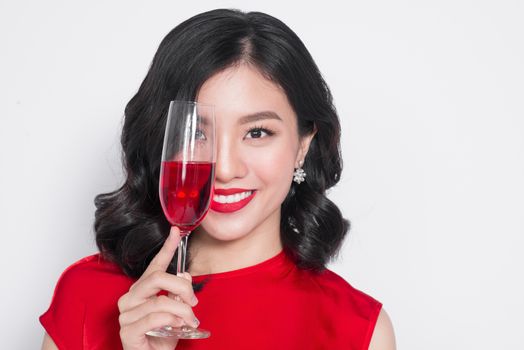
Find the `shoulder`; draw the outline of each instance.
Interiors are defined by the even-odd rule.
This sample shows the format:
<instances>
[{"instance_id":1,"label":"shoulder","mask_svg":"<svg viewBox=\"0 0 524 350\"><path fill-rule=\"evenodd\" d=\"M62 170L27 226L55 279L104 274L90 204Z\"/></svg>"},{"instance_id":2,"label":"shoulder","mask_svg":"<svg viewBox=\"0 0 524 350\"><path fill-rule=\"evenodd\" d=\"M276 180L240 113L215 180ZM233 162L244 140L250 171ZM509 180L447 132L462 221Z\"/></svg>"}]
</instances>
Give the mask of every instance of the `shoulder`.
<instances>
[{"instance_id":1,"label":"shoulder","mask_svg":"<svg viewBox=\"0 0 524 350\"><path fill-rule=\"evenodd\" d=\"M117 264L106 259L99 253L97 253L84 257L74 262L65 269L62 275L69 275L88 274L96 272L103 272L118 271L119 269Z\"/></svg>"},{"instance_id":2,"label":"shoulder","mask_svg":"<svg viewBox=\"0 0 524 350\"><path fill-rule=\"evenodd\" d=\"M65 289L69 292L76 292L75 295L78 296L86 297L88 292L95 286L111 279L128 279L121 270L118 265L105 259L98 253L85 257L73 263L62 272L55 288L55 294Z\"/></svg>"},{"instance_id":3,"label":"shoulder","mask_svg":"<svg viewBox=\"0 0 524 350\"><path fill-rule=\"evenodd\" d=\"M396 342L392 323L389 316L383 308L379 314L369 346L369 350L396 350Z\"/></svg>"},{"instance_id":4,"label":"shoulder","mask_svg":"<svg viewBox=\"0 0 524 350\"><path fill-rule=\"evenodd\" d=\"M98 253L83 258L71 264L62 272L55 286L50 309L57 311L62 310L83 309L87 303L100 302L105 298L117 293L128 290L133 280L124 274L118 265L105 259Z\"/></svg>"},{"instance_id":5,"label":"shoulder","mask_svg":"<svg viewBox=\"0 0 524 350\"><path fill-rule=\"evenodd\" d=\"M88 276L100 274L123 274L123 273L119 266L114 262L110 261L102 256L99 252L85 257L80 259L69 266L64 270L63 274Z\"/></svg>"},{"instance_id":6,"label":"shoulder","mask_svg":"<svg viewBox=\"0 0 524 350\"><path fill-rule=\"evenodd\" d=\"M82 277L87 275L91 275L97 269L98 265L105 267L111 266L111 263L107 262L103 259L99 253L98 253L81 258L74 262L64 269L58 281L66 281L75 280Z\"/></svg>"},{"instance_id":7,"label":"shoulder","mask_svg":"<svg viewBox=\"0 0 524 350\"><path fill-rule=\"evenodd\" d=\"M317 298L320 302L322 308L328 311L331 316L336 321L337 327L342 324L340 331L348 336L348 342L354 344L355 348L364 349L380 349L370 347L372 337L375 337L375 341L383 335L385 314L382 310L382 303L370 295L356 288L342 277L331 270L327 269L319 273L310 273L313 279L321 296ZM382 348L390 350L393 348Z\"/></svg>"},{"instance_id":8,"label":"shoulder","mask_svg":"<svg viewBox=\"0 0 524 350\"><path fill-rule=\"evenodd\" d=\"M39 317L40 322L59 349L66 348L82 348L85 325L88 313L94 319L109 319L108 314L115 314L116 300L132 285L132 280L123 273L117 264L107 261L98 254L94 254L76 261L65 269L61 274L56 284L50 305L47 311Z\"/></svg>"},{"instance_id":9,"label":"shoulder","mask_svg":"<svg viewBox=\"0 0 524 350\"><path fill-rule=\"evenodd\" d=\"M382 303L366 293L356 288L342 277L328 269L326 269L319 273L314 273L313 277L315 281L324 293L328 293L333 297L339 300L345 300L353 307L372 313L376 313L377 317L379 311L382 306Z\"/></svg>"}]
</instances>

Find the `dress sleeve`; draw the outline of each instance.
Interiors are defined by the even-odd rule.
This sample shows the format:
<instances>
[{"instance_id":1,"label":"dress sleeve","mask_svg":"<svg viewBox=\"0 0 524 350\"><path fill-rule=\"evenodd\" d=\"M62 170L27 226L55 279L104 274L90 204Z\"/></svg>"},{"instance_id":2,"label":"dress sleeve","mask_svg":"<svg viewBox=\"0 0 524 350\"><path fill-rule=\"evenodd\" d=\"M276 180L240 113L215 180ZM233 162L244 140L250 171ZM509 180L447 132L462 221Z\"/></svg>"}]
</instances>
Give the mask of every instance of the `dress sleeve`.
<instances>
[{"instance_id":1,"label":"dress sleeve","mask_svg":"<svg viewBox=\"0 0 524 350\"><path fill-rule=\"evenodd\" d=\"M83 294L84 272L79 266L80 260L66 269L61 275L55 287L51 303L48 310L38 318L40 322L60 350L64 350L83 349L83 336L86 305Z\"/></svg>"}]
</instances>

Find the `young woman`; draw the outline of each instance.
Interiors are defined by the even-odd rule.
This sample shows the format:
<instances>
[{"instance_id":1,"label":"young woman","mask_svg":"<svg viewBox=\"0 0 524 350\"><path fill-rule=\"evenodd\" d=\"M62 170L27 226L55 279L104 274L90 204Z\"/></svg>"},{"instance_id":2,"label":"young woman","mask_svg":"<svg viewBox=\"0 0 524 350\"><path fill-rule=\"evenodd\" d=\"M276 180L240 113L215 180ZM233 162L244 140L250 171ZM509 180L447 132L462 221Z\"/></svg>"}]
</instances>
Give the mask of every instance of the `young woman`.
<instances>
[{"instance_id":1,"label":"young woman","mask_svg":"<svg viewBox=\"0 0 524 350\"><path fill-rule=\"evenodd\" d=\"M336 205L325 196L326 190L338 182L341 170L339 146L340 126L329 90L309 53L295 33L279 20L263 13L228 10L214 10L193 17L173 29L161 43L140 89L127 105L121 141L127 177L122 187L113 192L97 196L95 230L100 253L84 258L67 268L58 281L50 308L39 318L46 331L43 349L125 349L130 350L181 349L395 349L391 323L380 302L353 287L324 266L338 251L349 227ZM158 186L163 136L169 102L176 99L197 101L215 106L218 145L216 167L215 193L209 212L199 228L189 236L187 274L177 276L174 256L179 239L179 229L171 228L163 214L158 195ZM151 337L145 332L166 325L178 326L185 324L196 327L199 323L212 334L208 339L188 340ZM248 197L237 205L223 205Z\"/></svg>"}]
</instances>

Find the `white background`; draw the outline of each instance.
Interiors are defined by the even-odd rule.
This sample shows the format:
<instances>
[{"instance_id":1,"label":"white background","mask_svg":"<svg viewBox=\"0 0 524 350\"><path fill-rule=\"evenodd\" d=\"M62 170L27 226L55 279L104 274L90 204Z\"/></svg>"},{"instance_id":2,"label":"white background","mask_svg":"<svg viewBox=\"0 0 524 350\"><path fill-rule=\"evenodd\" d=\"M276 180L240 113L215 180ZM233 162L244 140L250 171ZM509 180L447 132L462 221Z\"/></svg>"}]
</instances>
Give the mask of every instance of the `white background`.
<instances>
[{"instance_id":1,"label":"white background","mask_svg":"<svg viewBox=\"0 0 524 350\"><path fill-rule=\"evenodd\" d=\"M37 319L48 307L58 275L71 263L96 251L93 231L94 195L113 190L122 183L119 138L124 106L136 91L163 36L178 23L202 11L218 7L230 7L267 12L284 21L303 39L330 85L342 120L344 171L341 183L329 193L354 225L337 262L329 266L355 286L383 302L394 323L399 349L524 349L524 285L523 278L524 218L524 9L522 1L399 1L291 2L267 0L249 3L238 1L84 1L1 1L0 6L0 209L2 234L0 320L2 349L37 349L44 332Z\"/></svg>"}]
</instances>

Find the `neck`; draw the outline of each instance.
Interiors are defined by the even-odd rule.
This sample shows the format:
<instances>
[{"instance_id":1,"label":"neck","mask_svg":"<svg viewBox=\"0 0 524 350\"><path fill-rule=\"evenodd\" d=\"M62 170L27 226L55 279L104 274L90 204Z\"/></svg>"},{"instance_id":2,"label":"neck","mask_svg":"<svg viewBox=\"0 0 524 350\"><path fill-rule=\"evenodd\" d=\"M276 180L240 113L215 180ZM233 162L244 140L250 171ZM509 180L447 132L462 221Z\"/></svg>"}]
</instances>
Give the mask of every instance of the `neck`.
<instances>
[{"instance_id":1,"label":"neck","mask_svg":"<svg viewBox=\"0 0 524 350\"><path fill-rule=\"evenodd\" d=\"M281 252L283 248L280 238L279 227L271 232L253 232L245 236L238 239L226 241L217 239L202 229L200 229L192 234L191 243L188 248L190 252L191 261L189 271L190 275L197 276L230 271L252 266L271 258Z\"/></svg>"}]
</instances>

